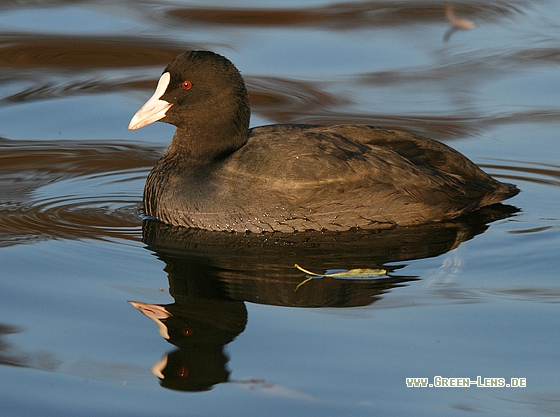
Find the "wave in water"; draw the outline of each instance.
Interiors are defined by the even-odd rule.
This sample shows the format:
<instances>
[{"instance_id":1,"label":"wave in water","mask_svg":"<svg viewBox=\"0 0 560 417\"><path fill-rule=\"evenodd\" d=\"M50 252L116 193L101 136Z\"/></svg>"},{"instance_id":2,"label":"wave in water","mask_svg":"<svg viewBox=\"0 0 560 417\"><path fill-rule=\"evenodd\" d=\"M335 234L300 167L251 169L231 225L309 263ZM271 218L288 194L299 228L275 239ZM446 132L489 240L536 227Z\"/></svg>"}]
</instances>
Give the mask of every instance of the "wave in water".
<instances>
[{"instance_id":1,"label":"wave in water","mask_svg":"<svg viewBox=\"0 0 560 417\"><path fill-rule=\"evenodd\" d=\"M162 152L157 147L98 141L67 141L49 142L0 140L0 186L3 196L0 206L0 246L4 246L53 238L132 239L138 241L141 237L141 218L139 214L143 184L149 171Z\"/></svg>"}]
</instances>

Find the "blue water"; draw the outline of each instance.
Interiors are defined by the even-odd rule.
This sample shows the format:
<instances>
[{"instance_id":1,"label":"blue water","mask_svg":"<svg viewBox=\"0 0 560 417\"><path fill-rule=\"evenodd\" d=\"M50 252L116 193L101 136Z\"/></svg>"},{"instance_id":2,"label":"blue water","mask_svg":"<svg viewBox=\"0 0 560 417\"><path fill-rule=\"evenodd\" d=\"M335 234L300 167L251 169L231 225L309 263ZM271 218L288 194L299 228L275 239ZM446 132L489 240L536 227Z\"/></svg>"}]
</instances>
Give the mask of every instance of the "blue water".
<instances>
[{"instance_id":1,"label":"blue water","mask_svg":"<svg viewBox=\"0 0 560 417\"><path fill-rule=\"evenodd\" d=\"M473 20L477 27L444 35L449 28L441 2L340 3L310 2L144 2L109 2L6 3L0 11L0 137L0 206L0 403L3 416L299 415L312 416L433 415L544 415L560 413L559 341L560 153L559 5L555 2L466 3L455 7L456 15ZM522 192L506 203L516 208L489 221L473 219L406 239L393 235L341 238L333 245L322 236L316 250L285 237L262 240L187 234L143 223L140 214L144 178L171 138L174 128L160 123L131 133L126 128L132 115L149 96L169 58L187 48L208 48L228 56L244 74L251 94L253 126L268 123L367 123L400 128L446 141L499 179L516 183ZM524 388L406 388L406 377L427 378L432 382L434 377L527 379ZM298 286L307 276L293 267L294 262L318 274L332 269L387 268L387 275L363 280L315 279ZM161 337L159 326L126 301L165 306L173 315L169 341ZM288 15L257 14L263 9L294 11ZM243 19L231 12L246 8Z\"/></svg>"}]
</instances>

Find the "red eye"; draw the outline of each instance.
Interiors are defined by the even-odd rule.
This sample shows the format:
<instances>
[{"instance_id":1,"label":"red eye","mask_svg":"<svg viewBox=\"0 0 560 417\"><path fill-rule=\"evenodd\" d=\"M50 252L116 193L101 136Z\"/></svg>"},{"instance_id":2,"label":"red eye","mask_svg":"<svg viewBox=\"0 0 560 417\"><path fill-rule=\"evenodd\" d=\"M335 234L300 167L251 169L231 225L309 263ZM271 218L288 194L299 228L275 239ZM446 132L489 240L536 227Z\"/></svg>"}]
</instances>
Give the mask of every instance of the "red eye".
<instances>
[{"instance_id":1,"label":"red eye","mask_svg":"<svg viewBox=\"0 0 560 417\"><path fill-rule=\"evenodd\" d=\"M186 80L181 83L181 88L185 90L187 90L191 89L193 83L187 80Z\"/></svg>"}]
</instances>

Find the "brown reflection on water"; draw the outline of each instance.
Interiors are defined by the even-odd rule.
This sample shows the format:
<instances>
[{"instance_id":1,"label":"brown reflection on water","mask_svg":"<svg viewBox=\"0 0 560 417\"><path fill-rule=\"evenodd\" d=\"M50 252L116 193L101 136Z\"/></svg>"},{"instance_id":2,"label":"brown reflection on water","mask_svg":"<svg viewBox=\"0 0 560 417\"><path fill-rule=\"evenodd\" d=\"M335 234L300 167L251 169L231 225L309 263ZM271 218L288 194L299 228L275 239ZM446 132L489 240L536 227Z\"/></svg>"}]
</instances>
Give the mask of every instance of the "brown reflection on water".
<instances>
[{"instance_id":1,"label":"brown reflection on water","mask_svg":"<svg viewBox=\"0 0 560 417\"><path fill-rule=\"evenodd\" d=\"M114 93L120 91L150 90L156 85L156 81L147 81L143 80L127 82L109 80L109 79L96 78L85 80L65 80L62 84L60 81L40 80L36 83L13 94L5 97L0 101L1 104L8 105L15 103L21 103L60 98L84 95L96 93Z\"/></svg>"},{"instance_id":2,"label":"brown reflection on water","mask_svg":"<svg viewBox=\"0 0 560 417\"><path fill-rule=\"evenodd\" d=\"M44 181L51 182L70 177L74 175L105 174L115 171L150 167L158 158L159 148L148 146L143 146L122 142L90 141L54 141L50 142L40 141L15 141L0 138L0 169L4 172L14 173L39 172L51 175Z\"/></svg>"},{"instance_id":3,"label":"brown reflection on water","mask_svg":"<svg viewBox=\"0 0 560 417\"><path fill-rule=\"evenodd\" d=\"M427 2L365 2L337 3L321 7L288 9L289 8L228 8L224 7L216 8L173 8L166 13L170 16L184 21L197 22L207 24L224 25L289 27L293 26L322 27L330 30L335 29L354 29L364 27L406 25L417 22L427 23L445 21L444 10L444 3L437 1ZM494 20L500 18L507 17L520 12L520 8L525 2L518 2L519 6L510 4L492 3L481 1L475 2L454 2L454 9L456 13L466 17L482 20Z\"/></svg>"},{"instance_id":4,"label":"brown reflection on water","mask_svg":"<svg viewBox=\"0 0 560 417\"><path fill-rule=\"evenodd\" d=\"M501 170L502 174L499 177L517 181L526 181L534 183L547 185L560 186L560 165L537 163L531 163L527 162L522 164L517 163L513 161L505 161L504 165L496 163L492 163L480 164L482 169Z\"/></svg>"},{"instance_id":5,"label":"brown reflection on water","mask_svg":"<svg viewBox=\"0 0 560 417\"><path fill-rule=\"evenodd\" d=\"M153 75L154 81L146 80L130 73L136 68L153 66L163 69L172 58L186 50L211 47L190 43L155 39L147 37L119 36L115 37L63 35L47 35L12 33L5 33L0 36L0 78L4 83L15 82L27 84L16 92L3 97L0 102L5 105L17 103L90 94L123 91L149 90L155 86L159 72L155 71ZM108 69L116 69L128 71L117 78L109 78L98 72Z\"/></svg>"},{"instance_id":6,"label":"brown reflection on water","mask_svg":"<svg viewBox=\"0 0 560 417\"><path fill-rule=\"evenodd\" d=\"M560 110L540 111L529 110L504 114L500 114L493 116L461 116L457 115L439 116L430 116L414 114L405 114L399 115L378 113L360 114L355 112L346 114L342 112L336 113L325 112L312 115L300 115L294 122L298 123L321 124L337 124L352 123L373 125L382 128L402 130L420 134L427 137L440 140L451 140L460 137L476 136L492 127L511 124L543 122L556 122L560 117Z\"/></svg>"},{"instance_id":7,"label":"brown reflection on water","mask_svg":"<svg viewBox=\"0 0 560 417\"><path fill-rule=\"evenodd\" d=\"M306 115L323 113L328 109L342 106L350 101L343 97L329 93L321 83L317 82L271 77L245 77L246 82L249 93L252 112L263 115L277 123L298 123Z\"/></svg>"},{"instance_id":8,"label":"brown reflection on water","mask_svg":"<svg viewBox=\"0 0 560 417\"><path fill-rule=\"evenodd\" d=\"M70 35L66 36L44 35L4 34L0 37L0 68L22 68L26 69L35 68L64 69L137 67L138 66L165 66L172 58L188 49L196 49L201 47L194 44L155 40L141 37L121 37L83 36Z\"/></svg>"},{"instance_id":9,"label":"brown reflection on water","mask_svg":"<svg viewBox=\"0 0 560 417\"><path fill-rule=\"evenodd\" d=\"M2 139L0 143L0 186L2 190L2 199L0 203L0 246L4 246L57 237L76 239L85 238L106 239L110 238L139 239L141 221L139 214L141 196L126 194L125 181L143 180L162 151L153 147L128 144L86 141L66 141L50 142L30 141L20 142ZM99 195L92 197L76 196L73 191L63 189L62 193L40 197L37 192L44 186L72 179L78 184L92 178L102 184L110 185L114 181L121 181L123 192L103 194L101 186Z\"/></svg>"},{"instance_id":10,"label":"brown reflection on water","mask_svg":"<svg viewBox=\"0 0 560 417\"><path fill-rule=\"evenodd\" d=\"M26 83L18 91L7 93L0 101L3 105L79 95L140 90L148 97L165 65L178 54L189 49L212 49L215 45L176 40L173 36L164 37L171 21L194 22L207 25L274 26L293 26L329 29L351 29L366 26L395 26L417 22L445 21L444 4L438 1L428 2L362 2L334 4L320 7L287 9L189 8L167 5L158 8L149 2L134 5L149 21L163 30L162 36L137 36L67 35L7 33L0 34L0 79L5 82ZM553 120L559 116L558 111L538 110L503 115L469 114L453 109L445 115L429 115L409 113L389 114L378 112L373 106L371 113L346 109L355 103L351 96L332 92L329 80L313 81L255 75L246 76L253 112L273 123L307 123L311 124L362 123L388 128L399 128L442 140L475 135L490 126L507 122ZM467 56L464 62L448 65L433 64L426 67L354 75L336 82L371 87L416 83L418 88L430 89L430 83L453 79L460 83L473 78L473 72L479 80L500 73L499 69L517 63L528 63L538 60L557 63L559 53L554 47L481 57ZM480 1L454 3L455 13L468 18L490 20L520 15L529 3L523 1L492 4ZM157 66L150 80L132 73L135 69ZM99 73L107 69L123 71L120 75Z\"/></svg>"}]
</instances>

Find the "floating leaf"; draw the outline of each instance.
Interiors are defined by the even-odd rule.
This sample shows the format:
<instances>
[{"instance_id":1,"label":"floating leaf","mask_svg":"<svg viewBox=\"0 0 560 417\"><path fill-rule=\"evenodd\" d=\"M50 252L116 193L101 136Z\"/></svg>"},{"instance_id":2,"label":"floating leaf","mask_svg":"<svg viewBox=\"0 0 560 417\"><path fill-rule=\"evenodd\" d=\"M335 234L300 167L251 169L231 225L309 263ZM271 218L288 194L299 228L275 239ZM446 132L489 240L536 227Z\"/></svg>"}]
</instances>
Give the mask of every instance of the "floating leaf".
<instances>
[{"instance_id":1,"label":"floating leaf","mask_svg":"<svg viewBox=\"0 0 560 417\"><path fill-rule=\"evenodd\" d=\"M303 268L297 264L293 265L301 271L306 273L311 276L325 278L325 277L345 279L362 279L366 278L375 277L386 274L388 272L384 269L358 268L347 270L342 270L339 272L319 274L310 271Z\"/></svg>"},{"instance_id":2,"label":"floating leaf","mask_svg":"<svg viewBox=\"0 0 560 417\"><path fill-rule=\"evenodd\" d=\"M296 286L294 292L298 290L300 286L311 280L315 277L316 278L324 278L347 279L365 279L375 277L386 274L387 270L383 269L358 268L347 270L342 270L338 272L319 274L312 272L301 267L297 264L293 265L301 271L309 275L309 277Z\"/></svg>"}]
</instances>

